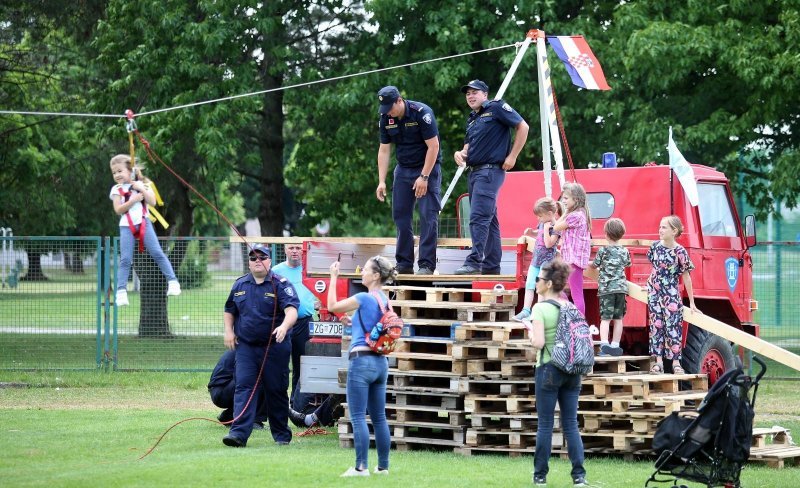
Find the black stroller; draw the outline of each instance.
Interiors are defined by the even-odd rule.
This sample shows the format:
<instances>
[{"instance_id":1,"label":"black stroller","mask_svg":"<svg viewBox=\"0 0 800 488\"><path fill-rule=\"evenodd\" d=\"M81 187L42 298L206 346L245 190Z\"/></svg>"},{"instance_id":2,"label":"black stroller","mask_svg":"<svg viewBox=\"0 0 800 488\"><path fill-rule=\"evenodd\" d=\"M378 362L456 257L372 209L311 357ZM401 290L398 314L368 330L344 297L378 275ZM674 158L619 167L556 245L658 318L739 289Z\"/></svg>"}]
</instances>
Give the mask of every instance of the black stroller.
<instances>
[{"instance_id":1,"label":"black stroller","mask_svg":"<svg viewBox=\"0 0 800 488\"><path fill-rule=\"evenodd\" d=\"M721 486L728 487L740 487L740 469L749 456L752 439L752 430L755 400L759 382L767 370L765 363L754 355L753 359L762 369L754 379L744 373L741 367L729 370L715 382L697 410L697 416L688 418L675 412L660 422L653 440L653 449L658 455L655 465L656 470L646 482L646 488L652 483L672 482L673 487L679 487L678 478L705 484L709 487Z\"/></svg>"}]
</instances>

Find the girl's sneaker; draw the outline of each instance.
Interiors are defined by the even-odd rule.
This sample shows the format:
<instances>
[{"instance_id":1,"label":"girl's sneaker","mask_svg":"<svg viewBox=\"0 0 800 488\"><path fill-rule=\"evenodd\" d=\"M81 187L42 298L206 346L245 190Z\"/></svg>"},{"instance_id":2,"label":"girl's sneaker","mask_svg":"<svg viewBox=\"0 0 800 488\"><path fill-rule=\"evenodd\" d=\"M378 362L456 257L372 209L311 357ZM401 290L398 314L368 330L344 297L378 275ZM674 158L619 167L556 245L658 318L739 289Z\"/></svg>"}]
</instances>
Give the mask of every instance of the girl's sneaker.
<instances>
[{"instance_id":1,"label":"girl's sneaker","mask_svg":"<svg viewBox=\"0 0 800 488\"><path fill-rule=\"evenodd\" d=\"M368 469L366 469L359 471L354 467L351 467L339 477L367 477L371 475Z\"/></svg>"},{"instance_id":2,"label":"girl's sneaker","mask_svg":"<svg viewBox=\"0 0 800 488\"><path fill-rule=\"evenodd\" d=\"M116 292L115 303L118 306L128 306L129 304L127 293L126 289L121 289Z\"/></svg>"},{"instance_id":3,"label":"girl's sneaker","mask_svg":"<svg viewBox=\"0 0 800 488\"><path fill-rule=\"evenodd\" d=\"M387 475L389 474L389 470L387 469L383 469L376 466L373 472L374 474L379 475Z\"/></svg>"},{"instance_id":4,"label":"girl's sneaker","mask_svg":"<svg viewBox=\"0 0 800 488\"><path fill-rule=\"evenodd\" d=\"M168 282L168 288L166 294L168 296L176 296L181 294L181 290L179 282L177 280L173 280Z\"/></svg>"}]
</instances>

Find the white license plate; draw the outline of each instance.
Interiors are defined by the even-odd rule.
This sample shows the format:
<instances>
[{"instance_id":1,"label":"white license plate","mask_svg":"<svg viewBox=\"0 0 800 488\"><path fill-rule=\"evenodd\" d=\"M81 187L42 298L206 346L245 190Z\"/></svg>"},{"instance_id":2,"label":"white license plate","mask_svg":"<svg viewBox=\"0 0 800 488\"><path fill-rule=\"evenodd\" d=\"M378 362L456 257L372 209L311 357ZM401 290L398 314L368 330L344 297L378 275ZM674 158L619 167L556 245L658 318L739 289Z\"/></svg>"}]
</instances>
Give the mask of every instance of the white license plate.
<instances>
[{"instance_id":1,"label":"white license plate","mask_svg":"<svg viewBox=\"0 0 800 488\"><path fill-rule=\"evenodd\" d=\"M311 336L334 336L341 337L343 330L343 324L340 322L309 322L309 331Z\"/></svg>"}]
</instances>

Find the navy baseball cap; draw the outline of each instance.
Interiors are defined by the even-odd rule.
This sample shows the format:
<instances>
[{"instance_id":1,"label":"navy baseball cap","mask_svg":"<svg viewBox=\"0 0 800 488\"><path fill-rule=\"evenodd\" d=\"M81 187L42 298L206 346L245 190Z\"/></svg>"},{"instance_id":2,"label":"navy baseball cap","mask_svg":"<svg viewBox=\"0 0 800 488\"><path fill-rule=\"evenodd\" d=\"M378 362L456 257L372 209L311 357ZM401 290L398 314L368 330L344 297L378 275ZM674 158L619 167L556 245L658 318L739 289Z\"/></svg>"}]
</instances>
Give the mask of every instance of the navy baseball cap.
<instances>
[{"instance_id":1,"label":"navy baseball cap","mask_svg":"<svg viewBox=\"0 0 800 488\"><path fill-rule=\"evenodd\" d=\"M489 89L488 85L484 82L480 80L476 79L471 81L467 84L461 87L462 93L466 93L468 89L474 89L486 92L488 93Z\"/></svg>"},{"instance_id":2,"label":"navy baseball cap","mask_svg":"<svg viewBox=\"0 0 800 488\"><path fill-rule=\"evenodd\" d=\"M400 96L399 90L394 86L387 86L378 91L378 97L380 104L380 114L387 114L391 109L393 105L397 100Z\"/></svg>"},{"instance_id":3,"label":"navy baseball cap","mask_svg":"<svg viewBox=\"0 0 800 488\"><path fill-rule=\"evenodd\" d=\"M264 254L267 258L271 258L271 252L270 248L266 245L262 244L255 244L249 253L251 255L257 252Z\"/></svg>"}]
</instances>

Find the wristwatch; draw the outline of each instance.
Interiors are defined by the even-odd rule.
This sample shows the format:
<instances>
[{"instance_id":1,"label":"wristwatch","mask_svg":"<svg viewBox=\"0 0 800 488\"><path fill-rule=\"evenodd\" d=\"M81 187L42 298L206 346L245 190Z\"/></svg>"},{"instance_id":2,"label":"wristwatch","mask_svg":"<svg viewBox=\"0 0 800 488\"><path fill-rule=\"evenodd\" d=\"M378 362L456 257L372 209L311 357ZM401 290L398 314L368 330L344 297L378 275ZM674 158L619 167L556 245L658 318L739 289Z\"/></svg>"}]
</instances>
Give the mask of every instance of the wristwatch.
<instances>
[{"instance_id":1,"label":"wristwatch","mask_svg":"<svg viewBox=\"0 0 800 488\"><path fill-rule=\"evenodd\" d=\"M429 175L427 175L421 174L420 177L422 180L427 182L429 178Z\"/></svg>"}]
</instances>

